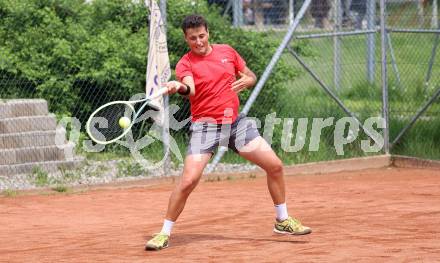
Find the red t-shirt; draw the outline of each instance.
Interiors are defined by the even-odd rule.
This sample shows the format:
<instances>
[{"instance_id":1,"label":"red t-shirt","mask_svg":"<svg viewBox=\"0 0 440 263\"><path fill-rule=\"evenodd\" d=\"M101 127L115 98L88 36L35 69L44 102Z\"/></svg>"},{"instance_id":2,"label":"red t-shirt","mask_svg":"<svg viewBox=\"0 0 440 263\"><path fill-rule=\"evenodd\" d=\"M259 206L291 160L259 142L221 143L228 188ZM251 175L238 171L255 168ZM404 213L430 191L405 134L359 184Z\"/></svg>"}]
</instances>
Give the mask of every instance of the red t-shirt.
<instances>
[{"instance_id":1,"label":"red t-shirt","mask_svg":"<svg viewBox=\"0 0 440 263\"><path fill-rule=\"evenodd\" d=\"M231 90L231 84L235 81L239 71L243 71L246 65L245 61L241 57L233 48L228 45L215 44L211 45L212 49L211 53L206 56L202 56L189 52L183 56L177 64L176 69L176 75L182 81L184 77L189 76L193 77L195 85L195 96L189 96L191 107L192 121L206 121L218 123L230 123L236 120L239 108L239 99L237 93Z\"/></svg>"}]
</instances>

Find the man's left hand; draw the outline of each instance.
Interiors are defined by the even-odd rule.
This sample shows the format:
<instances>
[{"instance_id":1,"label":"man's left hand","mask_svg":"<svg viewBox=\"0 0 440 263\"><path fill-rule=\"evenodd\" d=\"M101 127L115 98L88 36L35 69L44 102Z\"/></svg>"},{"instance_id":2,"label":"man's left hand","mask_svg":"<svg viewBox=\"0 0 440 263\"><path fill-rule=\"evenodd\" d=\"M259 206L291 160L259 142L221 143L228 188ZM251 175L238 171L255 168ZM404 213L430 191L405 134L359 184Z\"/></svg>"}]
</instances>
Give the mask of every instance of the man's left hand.
<instances>
[{"instance_id":1,"label":"man's left hand","mask_svg":"<svg viewBox=\"0 0 440 263\"><path fill-rule=\"evenodd\" d=\"M253 85L255 81L252 77L247 75L242 72L238 72L240 77L239 79L232 83L232 88L231 88L234 92L238 93L244 89L245 89L252 86Z\"/></svg>"}]
</instances>

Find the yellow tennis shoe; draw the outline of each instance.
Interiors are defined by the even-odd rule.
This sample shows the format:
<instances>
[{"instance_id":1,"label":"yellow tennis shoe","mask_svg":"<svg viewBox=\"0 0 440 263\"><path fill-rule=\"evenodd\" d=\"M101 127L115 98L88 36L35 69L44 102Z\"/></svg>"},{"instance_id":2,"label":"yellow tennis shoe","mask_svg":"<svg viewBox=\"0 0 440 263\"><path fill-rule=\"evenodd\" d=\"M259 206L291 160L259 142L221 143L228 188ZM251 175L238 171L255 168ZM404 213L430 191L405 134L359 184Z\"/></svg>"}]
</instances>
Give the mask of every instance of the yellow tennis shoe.
<instances>
[{"instance_id":1,"label":"yellow tennis shoe","mask_svg":"<svg viewBox=\"0 0 440 263\"><path fill-rule=\"evenodd\" d=\"M299 235L303 235L308 234L312 232L311 228L302 225L301 222L297 219L290 217L288 217L288 218L282 221L280 221L276 220L273 231L276 233L281 234Z\"/></svg>"},{"instance_id":2,"label":"yellow tennis shoe","mask_svg":"<svg viewBox=\"0 0 440 263\"><path fill-rule=\"evenodd\" d=\"M169 243L169 236L165 234L161 233L157 233L159 234L155 234L152 239L149 240L146 245L145 250L160 250L164 248L167 248Z\"/></svg>"}]
</instances>

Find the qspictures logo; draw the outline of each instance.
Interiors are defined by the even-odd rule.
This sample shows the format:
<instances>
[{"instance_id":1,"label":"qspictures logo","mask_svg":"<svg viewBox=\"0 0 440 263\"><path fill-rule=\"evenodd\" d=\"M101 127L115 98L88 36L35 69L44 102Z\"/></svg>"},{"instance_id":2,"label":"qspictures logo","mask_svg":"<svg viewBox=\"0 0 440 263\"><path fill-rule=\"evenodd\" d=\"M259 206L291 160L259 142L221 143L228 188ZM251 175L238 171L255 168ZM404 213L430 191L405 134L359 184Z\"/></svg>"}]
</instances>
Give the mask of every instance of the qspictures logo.
<instances>
[{"instance_id":1,"label":"qspictures logo","mask_svg":"<svg viewBox=\"0 0 440 263\"><path fill-rule=\"evenodd\" d=\"M326 143L330 142L327 134L332 134L331 142L337 155L344 156L347 147L358 140L362 129L367 136L359 142L361 150L366 153L375 153L381 151L384 145L384 141L381 131L385 126L385 120L380 117L370 117L361 124L355 118L345 117L337 119L333 117L323 118L285 118L277 117L276 111L265 116L264 120L250 117L241 118L237 125L251 126L258 129L262 137L273 147L274 139L279 143L282 151L293 154L297 152L306 150L310 152L319 152L324 130L326 135ZM134 159L146 169L154 169L162 166L167 157L171 154L182 163L184 154L182 153L175 138L171 136L167 141L169 150L160 161L152 161L145 158L141 153L143 149L158 141L164 143L162 135L162 127L153 122L157 111L149 110L133 121L137 123L149 120L154 123L142 138L138 138L130 130L125 137L115 143L127 148ZM85 152L102 152L108 145L97 144L91 140L83 140L82 145L78 145L80 141L80 131L84 127L76 117L66 117L59 121L58 126L66 129L70 123L69 141L74 143ZM167 110L170 116L168 126L169 130L180 131L190 124L191 117L179 121L173 117L181 108L177 105L170 105ZM243 133L237 136L236 145L238 149L242 148L247 134ZM56 138L56 144L62 146L65 140L64 136ZM232 109L225 109L225 119L230 119ZM230 130L230 124L223 124L220 129ZM207 142L201 136L198 144L202 146ZM213 123L216 121L205 117L204 121ZM252 151L252 148L246 147L242 151ZM96 125L102 125L99 120Z\"/></svg>"}]
</instances>

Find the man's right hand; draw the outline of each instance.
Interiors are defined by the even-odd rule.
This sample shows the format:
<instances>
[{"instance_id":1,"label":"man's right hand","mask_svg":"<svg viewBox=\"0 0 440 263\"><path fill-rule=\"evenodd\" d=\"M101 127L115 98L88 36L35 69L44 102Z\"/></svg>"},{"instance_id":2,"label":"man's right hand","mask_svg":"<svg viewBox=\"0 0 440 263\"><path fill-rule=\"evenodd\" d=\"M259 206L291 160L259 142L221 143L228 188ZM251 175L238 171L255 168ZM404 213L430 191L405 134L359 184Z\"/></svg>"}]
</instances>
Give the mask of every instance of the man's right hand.
<instances>
[{"instance_id":1,"label":"man's right hand","mask_svg":"<svg viewBox=\"0 0 440 263\"><path fill-rule=\"evenodd\" d=\"M168 91L167 93L170 94L168 95L174 94L180 91L182 92L186 91L186 85L183 84L177 81L169 81L171 82L164 83L161 85L167 87Z\"/></svg>"}]
</instances>

